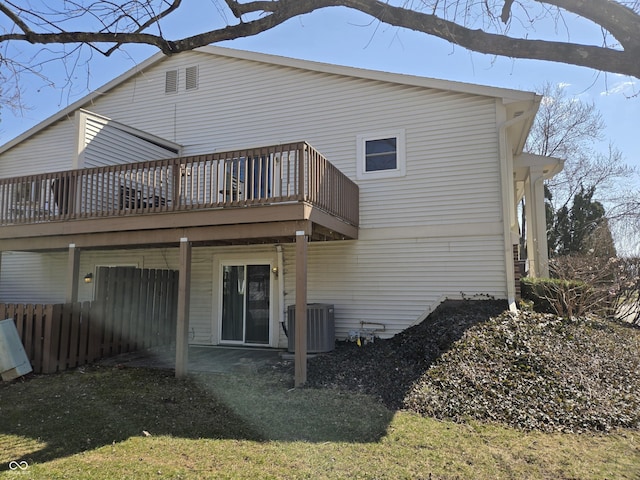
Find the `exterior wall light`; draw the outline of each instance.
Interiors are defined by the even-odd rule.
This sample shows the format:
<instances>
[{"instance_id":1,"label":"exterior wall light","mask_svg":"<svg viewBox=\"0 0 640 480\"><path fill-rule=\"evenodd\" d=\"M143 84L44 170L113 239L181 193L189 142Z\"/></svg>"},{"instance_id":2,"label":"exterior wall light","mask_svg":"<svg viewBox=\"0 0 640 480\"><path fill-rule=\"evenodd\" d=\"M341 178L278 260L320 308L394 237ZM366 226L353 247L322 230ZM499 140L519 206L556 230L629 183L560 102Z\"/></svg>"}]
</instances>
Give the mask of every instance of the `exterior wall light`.
<instances>
[{"instance_id":1,"label":"exterior wall light","mask_svg":"<svg viewBox=\"0 0 640 480\"><path fill-rule=\"evenodd\" d=\"M92 283L93 279L93 273L89 273L84 276L84 282L88 284L88 283Z\"/></svg>"}]
</instances>

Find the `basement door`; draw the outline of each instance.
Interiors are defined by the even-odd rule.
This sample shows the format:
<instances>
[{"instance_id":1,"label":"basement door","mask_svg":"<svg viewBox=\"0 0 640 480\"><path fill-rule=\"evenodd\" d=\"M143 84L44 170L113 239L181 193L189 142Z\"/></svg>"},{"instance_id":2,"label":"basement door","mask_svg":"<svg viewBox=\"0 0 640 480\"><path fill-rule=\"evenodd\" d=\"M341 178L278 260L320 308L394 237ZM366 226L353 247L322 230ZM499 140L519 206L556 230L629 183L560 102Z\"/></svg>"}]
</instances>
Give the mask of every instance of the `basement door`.
<instances>
[{"instance_id":1,"label":"basement door","mask_svg":"<svg viewBox=\"0 0 640 480\"><path fill-rule=\"evenodd\" d=\"M222 291L221 342L251 345L268 345L270 337L271 313L271 266L267 264L222 264Z\"/></svg>"}]
</instances>

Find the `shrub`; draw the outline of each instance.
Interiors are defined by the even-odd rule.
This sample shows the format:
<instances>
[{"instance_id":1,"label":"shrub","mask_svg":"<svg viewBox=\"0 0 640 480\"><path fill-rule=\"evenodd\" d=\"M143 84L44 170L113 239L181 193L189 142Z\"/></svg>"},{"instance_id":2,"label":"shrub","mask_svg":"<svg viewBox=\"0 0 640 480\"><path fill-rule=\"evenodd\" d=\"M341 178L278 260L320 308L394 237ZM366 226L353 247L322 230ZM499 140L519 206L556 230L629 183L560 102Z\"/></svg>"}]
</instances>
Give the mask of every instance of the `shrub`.
<instances>
[{"instance_id":1,"label":"shrub","mask_svg":"<svg viewBox=\"0 0 640 480\"><path fill-rule=\"evenodd\" d=\"M634 257L632 258L623 258L618 261L620 265L616 281L616 293L614 306L617 317L623 320L640 326L640 257Z\"/></svg>"},{"instance_id":2,"label":"shrub","mask_svg":"<svg viewBox=\"0 0 640 480\"><path fill-rule=\"evenodd\" d=\"M534 311L542 313L554 313L563 317L569 317L582 315L585 306L583 300L588 294L589 286L583 282L578 280L570 280L551 278L536 278L526 277L521 280L521 290L523 299L532 303Z\"/></svg>"},{"instance_id":3,"label":"shrub","mask_svg":"<svg viewBox=\"0 0 640 480\"><path fill-rule=\"evenodd\" d=\"M606 317L617 317L636 323L640 323L640 258L603 258L590 254L586 255L573 255L557 257L550 260L550 270L553 278L540 279L524 278L520 281L523 300L532 302L534 310L543 313L554 313L563 317L579 316L589 313Z\"/></svg>"}]
</instances>

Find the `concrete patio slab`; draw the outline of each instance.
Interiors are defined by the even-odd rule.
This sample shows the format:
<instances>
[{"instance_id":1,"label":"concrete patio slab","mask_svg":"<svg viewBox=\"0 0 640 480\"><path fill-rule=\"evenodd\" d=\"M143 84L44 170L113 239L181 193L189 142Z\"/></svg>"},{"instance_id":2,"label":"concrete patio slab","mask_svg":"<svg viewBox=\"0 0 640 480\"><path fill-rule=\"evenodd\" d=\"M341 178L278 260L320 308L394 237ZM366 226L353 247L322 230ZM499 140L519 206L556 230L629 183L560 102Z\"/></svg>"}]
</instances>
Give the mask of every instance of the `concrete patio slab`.
<instances>
[{"instance_id":1,"label":"concrete patio slab","mask_svg":"<svg viewBox=\"0 0 640 480\"><path fill-rule=\"evenodd\" d=\"M189 346L189 353L188 372L228 373L256 372L261 368L281 362L285 350L240 347L204 346ZM103 359L98 362L100 365L126 367L138 367L168 369L175 369L175 349L170 347L159 347L119 355Z\"/></svg>"}]
</instances>

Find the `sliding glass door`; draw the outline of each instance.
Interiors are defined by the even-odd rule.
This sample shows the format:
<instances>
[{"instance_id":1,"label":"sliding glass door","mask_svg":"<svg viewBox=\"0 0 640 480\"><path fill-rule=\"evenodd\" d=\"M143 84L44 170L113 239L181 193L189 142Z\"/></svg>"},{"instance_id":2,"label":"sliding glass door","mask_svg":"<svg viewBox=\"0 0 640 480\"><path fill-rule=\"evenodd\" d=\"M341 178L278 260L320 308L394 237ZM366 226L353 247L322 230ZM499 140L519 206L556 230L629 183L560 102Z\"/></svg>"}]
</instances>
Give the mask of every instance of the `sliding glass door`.
<instances>
[{"instance_id":1,"label":"sliding glass door","mask_svg":"<svg viewBox=\"0 0 640 480\"><path fill-rule=\"evenodd\" d=\"M222 266L222 300L221 341L227 343L234 343L264 345L269 343L270 331L270 300L271 296L270 273L270 265L226 264Z\"/></svg>"}]
</instances>

